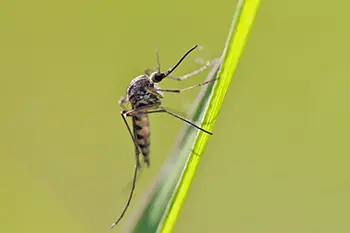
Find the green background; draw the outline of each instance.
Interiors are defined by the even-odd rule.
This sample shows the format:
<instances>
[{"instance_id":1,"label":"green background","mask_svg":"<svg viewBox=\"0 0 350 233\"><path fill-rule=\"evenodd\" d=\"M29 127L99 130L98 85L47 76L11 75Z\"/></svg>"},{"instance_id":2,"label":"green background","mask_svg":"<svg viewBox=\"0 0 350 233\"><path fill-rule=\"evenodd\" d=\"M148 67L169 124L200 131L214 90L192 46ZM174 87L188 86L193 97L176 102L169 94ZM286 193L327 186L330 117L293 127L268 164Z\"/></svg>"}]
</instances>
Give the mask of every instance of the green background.
<instances>
[{"instance_id":1,"label":"green background","mask_svg":"<svg viewBox=\"0 0 350 233\"><path fill-rule=\"evenodd\" d=\"M204 50L194 52L176 72L180 75L199 67L193 60L198 57L213 59L221 54L235 7L236 1L106 1L5 1L0 2L0 203L0 232L33 232L68 233L109 232L108 227L118 216L126 201L134 163L133 145L119 115L120 109L116 102L123 94L132 78L142 73L144 68L155 66L154 40L159 48L163 70L169 68L189 48L197 43L204 46ZM319 232L350 232L350 150L349 146L350 116L350 54L349 1L285 1L271 0L262 2L257 18L239 66L195 179L173 232L238 232L242 233ZM132 209L137 210L137 201L152 181L169 152L183 123L166 115L152 115L151 119L152 137L151 169L145 169L139 181ZM181 95L167 94L164 104L185 114L199 89ZM182 88L204 80L204 74L181 83L170 80L161 84L165 88Z\"/></svg>"}]
</instances>

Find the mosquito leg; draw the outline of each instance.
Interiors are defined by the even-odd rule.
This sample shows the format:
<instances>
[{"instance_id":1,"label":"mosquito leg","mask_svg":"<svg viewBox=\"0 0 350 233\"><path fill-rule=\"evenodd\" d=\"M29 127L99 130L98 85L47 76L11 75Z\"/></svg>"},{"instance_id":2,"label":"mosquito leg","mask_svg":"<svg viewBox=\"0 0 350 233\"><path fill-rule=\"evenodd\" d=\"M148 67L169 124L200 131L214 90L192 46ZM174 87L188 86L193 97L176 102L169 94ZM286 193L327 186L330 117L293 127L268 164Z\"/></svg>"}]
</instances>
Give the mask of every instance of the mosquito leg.
<instances>
[{"instance_id":1,"label":"mosquito leg","mask_svg":"<svg viewBox=\"0 0 350 233\"><path fill-rule=\"evenodd\" d=\"M135 146L135 151L137 167L140 168L141 166L139 160L139 156L140 152L137 144L133 134L132 133L131 129L128 123L127 122L126 117L125 117L128 111L124 110L121 113L121 117L122 117L125 124L131 137L133 142Z\"/></svg>"},{"instance_id":2,"label":"mosquito leg","mask_svg":"<svg viewBox=\"0 0 350 233\"><path fill-rule=\"evenodd\" d=\"M152 109L157 109L159 106L159 104L155 104L153 105L148 105L133 109L126 111L124 111L124 115L128 117L135 115L137 115L141 113L142 114L147 114L148 111Z\"/></svg>"},{"instance_id":3,"label":"mosquito leg","mask_svg":"<svg viewBox=\"0 0 350 233\"><path fill-rule=\"evenodd\" d=\"M178 115L163 108L162 110L163 110L170 115L171 115L187 123L200 130L210 135L214 134L198 126L192 122L188 120L183 117Z\"/></svg>"},{"instance_id":4,"label":"mosquito leg","mask_svg":"<svg viewBox=\"0 0 350 233\"><path fill-rule=\"evenodd\" d=\"M112 228L118 224L125 214L127 210L128 209L132 199L135 189L136 185L136 181L139 167L136 164L134 171L132 185L132 187L130 192L129 197L125 206L121 214L117 220L109 227Z\"/></svg>"},{"instance_id":5,"label":"mosquito leg","mask_svg":"<svg viewBox=\"0 0 350 233\"><path fill-rule=\"evenodd\" d=\"M176 80L181 81L198 74L205 71L205 70L214 65L217 64L218 60L219 59L214 59L211 61L209 61L204 65L198 69L191 72L182 76L175 76L169 75L168 78Z\"/></svg>"},{"instance_id":6,"label":"mosquito leg","mask_svg":"<svg viewBox=\"0 0 350 233\"><path fill-rule=\"evenodd\" d=\"M133 180L129 182L128 183L128 184L124 186L122 190L123 190L123 194L124 193L131 189L133 184ZM138 181L141 177L142 173L138 172L140 173L137 173L137 179Z\"/></svg>"},{"instance_id":7,"label":"mosquito leg","mask_svg":"<svg viewBox=\"0 0 350 233\"><path fill-rule=\"evenodd\" d=\"M183 117L176 114L163 108L164 107L160 107L160 109L152 110L148 111L144 111L137 113L141 115L142 114L160 113L164 112L181 120L198 129L208 134L212 135L213 133L210 132L198 126L192 122L188 120Z\"/></svg>"},{"instance_id":8,"label":"mosquito leg","mask_svg":"<svg viewBox=\"0 0 350 233\"><path fill-rule=\"evenodd\" d=\"M168 92L179 93L192 89L196 87L197 87L201 86L206 85L217 80L217 78L213 79L212 79L208 81L202 83L196 84L192 86L182 89L175 90L163 89L156 89L156 91Z\"/></svg>"},{"instance_id":9,"label":"mosquito leg","mask_svg":"<svg viewBox=\"0 0 350 233\"><path fill-rule=\"evenodd\" d=\"M137 177L138 171L140 167L139 156L140 152L135 139L127 122L126 119L125 115L124 115L126 111L124 109L121 113L121 117L122 117L125 124L133 141L135 145L135 151L136 163L134 171L133 179L132 183L132 187L130 192L129 197L125 206L121 214L117 220L109 227L112 228L118 224L125 214L130 204L135 190Z\"/></svg>"}]
</instances>

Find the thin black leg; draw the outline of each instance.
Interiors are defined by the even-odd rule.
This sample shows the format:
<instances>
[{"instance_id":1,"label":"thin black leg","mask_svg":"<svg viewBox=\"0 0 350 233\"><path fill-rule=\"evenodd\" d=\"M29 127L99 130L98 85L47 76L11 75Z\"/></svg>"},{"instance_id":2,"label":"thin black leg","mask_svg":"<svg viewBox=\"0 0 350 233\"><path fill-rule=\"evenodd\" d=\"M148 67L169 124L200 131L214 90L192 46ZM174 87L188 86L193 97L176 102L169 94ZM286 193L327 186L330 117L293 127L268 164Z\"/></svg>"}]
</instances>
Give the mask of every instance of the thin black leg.
<instances>
[{"instance_id":1,"label":"thin black leg","mask_svg":"<svg viewBox=\"0 0 350 233\"><path fill-rule=\"evenodd\" d=\"M153 110L138 112L138 114L147 114L156 113L160 113L164 112L181 120L198 129L210 135L212 135L214 134L198 126L192 122L188 120L183 117L176 114L165 109L161 107L161 109Z\"/></svg>"},{"instance_id":2,"label":"thin black leg","mask_svg":"<svg viewBox=\"0 0 350 233\"><path fill-rule=\"evenodd\" d=\"M118 224L125 214L127 210L128 209L130 204L135 190L136 184L136 180L139 167L136 164L134 171L134 172L131 191L130 192L129 197L125 206L123 210L123 211L119 217L110 227L111 228L112 228Z\"/></svg>"},{"instance_id":3,"label":"thin black leg","mask_svg":"<svg viewBox=\"0 0 350 233\"><path fill-rule=\"evenodd\" d=\"M135 146L135 150L137 166L140 167L139 157L140 151L139 149L136 141L129 125L127 122L125 115L128 111L123 110L121 113L121 116L127 128L130 135Z\"/></svg>"},{"instance_id":4,"label":"thin black leg","mask_svg":"<svg viewBox=\"0 0 350 233\"><path fill-rule=\"evenodd\" d=\"M135 139L128 124L124 115L126 111L122 111L121 113L121 117L122 117L125 124L133 141L135 145L135 157L136 161L133 178L132 185L132 187L126 204L120 216L119 217L110 227L111 228L118 224L125 214L130 205L135 189L136 186L137 174L140 167L139 156L140 152Z\"/></svg>"}]
</instances>

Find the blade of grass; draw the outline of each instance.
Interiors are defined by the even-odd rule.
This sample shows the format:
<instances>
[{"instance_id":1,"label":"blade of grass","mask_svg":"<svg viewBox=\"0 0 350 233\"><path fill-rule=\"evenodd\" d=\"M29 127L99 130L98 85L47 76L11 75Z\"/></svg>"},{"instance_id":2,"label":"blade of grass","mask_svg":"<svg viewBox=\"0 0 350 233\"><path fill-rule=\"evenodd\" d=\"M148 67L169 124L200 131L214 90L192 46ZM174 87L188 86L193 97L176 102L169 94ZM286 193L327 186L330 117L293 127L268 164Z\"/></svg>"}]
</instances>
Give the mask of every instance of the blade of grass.
<instances>
[{"instance_id":1,"label":"blade of grass","mask_svg":"<svg viewBox=\"0 0 350 233\"><path fill-rule=\"evenodd\" d=\"M193 128L186 126L180 135L179 140L174 151L162 169L159 177L147 194L141 209L127 226L126 232L142 233L155 232L170 233L174 226L181 207L190 187L202 154L210 136ZM196 107L192 120L195 122L205 122L200 125L208 131L212 130L228 89L230 83L237 66L245 45L257 11L260 4L260 0L239 0L237 5L224 51L221 58L221 68L219 63L207 77L207 81L215 76L219 78L215 83L207 88L202 90L198 97L194 106Z\"/></svg>"},{"instance_id":2,"label":"blade of grass","mask_svg":"<svg viewBox=\"0 0 350 233\"><path fill-rule=\"evenodd\" d=\"M226 47L222 57L223 61L218 76L219 80L215 83L209 104L203 122L207 123L205 130L212 131L229 86L230 84L247 40L248 35L252 26L256 13L260 3L260 0L246 0L244 1L239 1L233 21ZM182 205L194 177L196 170L209 138L209 135L202 133L199 133L188 163L173 201L170 209L163 226L162 233L171 233Z\"/></svg>"}]
</instances>

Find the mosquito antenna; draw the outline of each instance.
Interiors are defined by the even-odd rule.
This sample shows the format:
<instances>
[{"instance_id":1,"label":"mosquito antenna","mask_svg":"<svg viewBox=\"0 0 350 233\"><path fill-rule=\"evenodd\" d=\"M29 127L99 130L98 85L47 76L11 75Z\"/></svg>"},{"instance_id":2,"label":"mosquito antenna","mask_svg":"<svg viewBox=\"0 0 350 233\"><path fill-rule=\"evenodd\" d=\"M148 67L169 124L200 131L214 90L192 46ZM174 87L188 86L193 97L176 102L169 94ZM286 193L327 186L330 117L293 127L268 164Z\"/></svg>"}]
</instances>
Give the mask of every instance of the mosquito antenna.
<instances>
[{"instance_id":1,"label":"mosquito antenna","mask_svg":"<svg viewBox=\"0 0 350 233\"><path fill-rule=\"evenodd\" d=\"M156 42L154 42L156 52L157 62L157 73L160 73L160 63L159 52L158 48L156 44Z\"/></svg>"},{"instance_id":2,"label":"mosquito antenna","mask_svg":"<svg viewBox=\"0 0 350 233\"><path fill-rule=\"evenodd\" d=\"M125 206L120 216L110 227L111 229L115 226L121 221L127 210L128 209L132 199L134 192L136 184L137 177L138 171L139 168L138 163L136 163L133 177L132 186L129 196L129 197Z\"/></svg>"},{"instance_id":3,"label":"mosquito antenna","mask_svg":"<svg viewBox=\"0 0 350 233\"><path fill-rule=\"evenodd\" d=\"M198 45L195 45L195 46L191 48L188 52L185 53L182 57L173 68L169 69L165 74L165 77L172 73L180 64L185 58L185 57L191 53L195 48L197 48Z\"/></svg>"}]
</instances>

